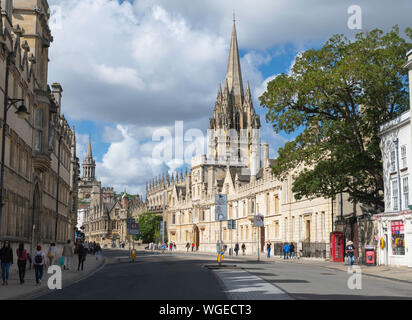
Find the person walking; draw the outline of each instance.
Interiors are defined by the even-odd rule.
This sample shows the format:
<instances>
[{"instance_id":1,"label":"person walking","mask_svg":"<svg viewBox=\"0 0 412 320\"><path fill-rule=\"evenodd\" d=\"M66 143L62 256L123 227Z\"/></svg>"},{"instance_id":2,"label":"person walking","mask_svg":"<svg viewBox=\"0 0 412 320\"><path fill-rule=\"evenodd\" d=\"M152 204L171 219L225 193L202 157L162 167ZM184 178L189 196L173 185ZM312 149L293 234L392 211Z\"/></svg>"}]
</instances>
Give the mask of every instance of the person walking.
<instances>
[{"instance_id":1,"label":"person walking","mask_svg":"<svg viewBox=\"0 0 412 320\"><path fill-rule=\"evenodd\" d=\"M186 245L187 251L188 253L190 246L189 242L188 241Z\"/></svg>"},{"instance_id":2,"label":"person walking","mask_svg":"<svg viewBox=\"0 0 412 320\"><path fill-rule=\"evenodd\" d=\"M8 240L5 240L2 248L0 251L0 257L2 274L3 286L7 286L8 285L9 273L11 264L13 264L13 252L11 248Z\"/></svg>"},{"instance_id":3,"label":"person walking","mask_svg":"<svg viewBox=\"0 0 412 320\"><path fill-rule=\"evenodd\" d=\"M271 243L269 240L267 243L267 258L270 258L271 247Z\"/></svg>"},{"instance_id":4,"label":"person walking","mask_svg":"<svg viewBox=\"0 0 412 320\"><path fill-rule=\"evenodd\" d=\"M293 243L291 243L290 246L290 255L291 259L295 259L295 247Z\"/></svg>"},{"instance_id":5,"label":"person walking","mask_svg":"<svg viewBox=\"0 0 412 320\"><path fill-rule=\"evenodd\" d=\"M348 241L347 243L346 250L347 251L345 251L348 257L349 269L352 270L352 267L354 263L354 252L355 248L352 241Z\"/></svg>"},{"instance_id":6,"label":"person walking","mask_svg":"<svg viewBox=\"0 0 412 320\"><path fill-rule=\"evenodd\" d=\"M192 253L194 250L194 243L192 243Z\"/></svg>"},{"instance_id":7,"label":"person walking","mask_svg":"<svg viewBox=\"0 0 412 320\"><path fill-rule=\"evenodd\" d=\"M64 257L64 270L69 270L70 264L70 262L74 254L73 253L73 247L71 244L71 240L69 240L68 239L67 244L64 245L62 256Z\"/></svg>"},{"instance_id":8,"label":"person walking","mask_svg":"<svg viewBox=\"0 0 412 320\"><path fill-rule=\"evenodd\" d=\"M239 243L236 243L235 246L234 250L236 255L237 256L238 256L239 248Z\"/></svg>"},{"instance_id":9,"label":"person walking","mask_svg":"<svg viewBox=\"0 0 412 320\"><path fill-rule=\"evenodd\" d=\"M80 266L81 268L82 272L83 271L84 265L84 261L86 260L86 256L88 252L88 251L82 243L79 243L78 248L77 246L78 264L78 271L80 271Z\"/></svg>"},{"instance_id":10,"label":"person walking","mask_svg":"<svg viewBox=\"0 0 412 320\"><path fill-rule=\"evenodd\" d=\"M49 265L50 266L54 264L54 261L56 256L57 250L55 244L56 243L51 243L50 247L49 248L48 254L47 254Z\"/></svg>"},{"instance_id":11,"label":"person walking","mask_svg":"<svg viewBox=\"0 0 412 320\"><path fill-rule=\"evenodd\" d=\"M290 247L288 243L285 243L283 247L284 259L284 260L289 258Z\"/></svg>"},{"instance_id":12,"label":"person walking","mask_svg":"<svg viewBox=\"0 0 412 320\"><path fill-rule=\"evenodd\" d=\"M166 248L165 244L162 244L161 248L162 252L163 253L164 253Z\"/></svg>"},{"instance_id":13,"label":"person walking","mask_svg":"<svg viewBox=\"0 0 412 320\"><path fill-rule=\"evenodd\" d=\"M241 248L243 253L243 255L245 255L246 247L247 246L243 243Z\"/></svg>"},{"instance_id":14,"label":"person walking","mask_svg":"<svg viewBox=\"0 0 412 320\"><path fill-rule=\"evenodd\" d=\"M99 259L101 255L101 248L99 243L97 243L95 249L95 254L96 260L100 260Z\"/></svg>"},{"instance_id":15,"label":"person walking","mask_svg":"<svg viewBox=\"0 0 412 320\"><path fill-rule=\"evenodd\" d=\"M40 245L38 245L34 254L33 259L33 264L35 272L36 285L41 285L41 281L43 276L43 269L46 263L46 256L42 249Z\"/></svg>"},{"instance_id":16,"label":"person walking","mask_svg":"<svg viewBox=\"0 0 412 320\"><path fill-rule=\"evenodd\" d=\"M19 273L20 284L23 284L24 282L26 267L27 262L28 258L28 254L26 250L24 248L24 244L20 242L19 247L16 251L17 255L17 262Z\"/></svg>"}]
</instances>

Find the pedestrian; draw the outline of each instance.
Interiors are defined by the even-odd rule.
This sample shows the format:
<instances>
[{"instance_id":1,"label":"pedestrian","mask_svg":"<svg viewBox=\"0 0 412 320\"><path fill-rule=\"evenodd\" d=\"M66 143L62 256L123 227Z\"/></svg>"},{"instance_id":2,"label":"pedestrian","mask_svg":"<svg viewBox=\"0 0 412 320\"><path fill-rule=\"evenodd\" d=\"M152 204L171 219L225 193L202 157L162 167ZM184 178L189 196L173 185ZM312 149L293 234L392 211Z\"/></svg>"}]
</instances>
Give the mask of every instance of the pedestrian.
<instances>
[{"instance_id":1,"label":"pedestrian","mask_svg":"<svg viewBox=\"0 0 412 320\"><path fill-rule=\"evenodd\" d=\"M188 241L186 245L187 251L188 253L190 246L189 242Z\"/></svg>"},{"instance_id":2,"label":"pedestrian","mask_svg":"<svg viewBox=\"0 0 412 320\"><path fill-rule=\"evenodd\" d=\"M82 244L82 246L84 249L87 255L88 252L89 254L89 246L88 242L85 242L83 246Z\"/></svg>"},{"instance_id":3,"label":"pedestrian","mask_svg":"<svg viewBox=\"0 0 412 320\"><path fill-rule=\"evenodd\" d=\"M78 262L78 271L80 271L80 266L81 268L81 269L83 272L84 262L86 260L86 256L88 252L84 245L81 242L77 248Z\"/></svg>"},{"instance_id":4,"label":"pedestrian","mask_svg":"<svg viewBox=\"0 0 412 320\"><path fill-rule=\"evenodd\" d=\"M177 248L175 243L173 243L174 250L176 251Z\"/></svg>"},{"instance_id":5,"label":"pedestrian","mask_svg":"<svg viewBox=\"0 0 412 320\"><path fill-rule=\"evenodd\" d=\"M235 246L234 250L236 254L236 256L238 256L239 248L239 243L236 243Z\"/></svg>"},{"instance_id":6,"label":"pedestrian","mask_svg":"<svg viewBox=\"0 0 412 320\"><path fill-rule=\"evenodd\" d=\"M2 274L3 286L7 286L8 285L9 273L11 264L13 264L13 252L11 248L8 240L5 240L2 248L0 251L0 257Z\"/></svg>"},{"instance_id":7,"label":"pedestrian","mask_svg":"<svg viewBox=\"0 0 412 320\"><path fill-rule=\"evenodd\" d=\"M349 268L351 270L354 263L354 252L355 248L352 241L348 241L347 244L346 249L346 253L348 258Z\"/></svg>"},{"instance_id":8,"label":"pedestrian","mask_svg":"<svg viewBox=\"0 0 412 320\"><path fill-rule=\"evenodd\" d=\"M101 248L99 243L97 243L95 248L95 252L96 260L100 260L99 259L101 255Z\"/></svg>"},{"instance_id":9,"label":"pedestrian","mask_svg":"<svg viewBox=\"0 0 412 320\"><path fill-rule=\"evenodd\" d=\"M69 270L70 264L70 262L73 256L73 247L71 244L71 240L69 240L68 239L67 244L64 245L63 250L62 256L64 257L64 270Z\"/></svg>"},{"instance_id":10,"label":"pedestrian","mask_svg":"<svg viewBox=\"0 0 412 320\"><path fill-rule=\"evenodd\" d=\"M285 243L284 248L284 259L289 259L290 245L287 243Z\"/></svg>"},{"instance_id":11,"label":"pedestrian","mask_svg":"<svg viewBox=\"0 0 412 320\"><path fill-rule=\"evenodd\" d=\"M16 251L17 255L17 263L19 272L20 284L23 284L24 282L26 267L27 262L28 258L28 254L26 250L24 248L24 244L20 242L19 247Z\"/></svg>"},{"instance_id":12,"label":"pedestrian","mask_svg":"<svg viewBox=\"0 0 412 320\"><path fill-rule=\"evenodd\" d=\"M51 243L49 248L47 256L48 258L49 266L53 265L57 250L55 244L56 243Z\"/></svg>"},{"instance_id":13,"label":"pedestrian","mask_svg":"<svg viewBox=\"0 0 412 320\"><path fill-rule=\"evenodd\" d=\"M41 281L43 276L43 269L46 263L46 257L45 253L40 249L42 249L40 245L38 245L36 249L36 251L33 258L33 264L35 272L36 285L41 285Z\"/></svg>"},{"instance_id":14,"label":"pedestrian","mask_svg":"<svg viewBox=\"0 0 412 320\"><path fill-rule=\"evenodd\" d=\"M171 242L169 245L169 250L172 251L172 248L173 246Z\"/></svg>"},{"instance_id":15,"label":"pedestrian","mask_svg":"<svg viewBox=\"0 0 412 320\"><path fill-rule=\"evenodd\" d=\"M165 244L162 244L161 248L162 252L163 254L166 248Z\"/></svg>"},{"instance_id":16,"label":"pedestrian","mask_svg":"<svg viewBox=\"0 0 412 320\"><path fill-rule=\"evenodd\" d=\"M293 243L291 243L290 246L290 255L291 259L295 259L295 247Z\"/></svg>"},{"instance_id":17,"label":"pedestrian","mask_svg":"<svg viewBox=\"0 0 412 320\"><path fill-rule=\"evenodd\" d=\"M194 250L194 243L192 243L192 253Z\"/></svg>"},{"instance_id":18,"label":"pedestrian","mask_svg":"<svg viewBox=\"0 0 412 320\"><path fill-rule=\"evenodd\" d=\"M246 247L247 246L243 243L241 248L243 253L243 255L245 255Z\"/></svg>"},{"instance_id":19,"label":"pedestrian","mask_svg":"<svg viewBox=\"0 0 412 320\"><path fill-rule=\"evenodd\" d=\"M269 240L267 243L267 258L270 258L271 247L271 243Z\"/></svg>"}]
</instances>

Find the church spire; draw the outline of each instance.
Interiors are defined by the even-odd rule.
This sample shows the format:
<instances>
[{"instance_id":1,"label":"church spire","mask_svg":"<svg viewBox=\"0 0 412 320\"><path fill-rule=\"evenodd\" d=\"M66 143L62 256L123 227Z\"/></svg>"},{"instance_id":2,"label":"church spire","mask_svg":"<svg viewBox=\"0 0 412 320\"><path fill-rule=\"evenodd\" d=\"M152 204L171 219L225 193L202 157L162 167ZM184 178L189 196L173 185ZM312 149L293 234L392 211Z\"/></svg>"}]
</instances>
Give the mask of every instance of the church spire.
<instances>
[{"instance_id":1,"label":"church spire","mask_svg":"<svg viewBox=\"0 0 412 320\"><path fill-rule=\"evenodd\" d=\"M93 158L92 155L91 139L90 134L89 136L89 140L88 147L87 151L86 158Z\"/></svg>"},{"instance_id":2,"label":"church spire","mask_svg":"<svg viewBox=\"0 0 412 320\"><path fill-rule=\"evenodd\" d=\"M226 77L226 81L228 82L230 92L231 90L234 98L235 105L242 106L244 93L240 62L237 38L235 20L233 20L233 24L231 40L229 55L228 66Z\"/></svg>"}]
</instances>

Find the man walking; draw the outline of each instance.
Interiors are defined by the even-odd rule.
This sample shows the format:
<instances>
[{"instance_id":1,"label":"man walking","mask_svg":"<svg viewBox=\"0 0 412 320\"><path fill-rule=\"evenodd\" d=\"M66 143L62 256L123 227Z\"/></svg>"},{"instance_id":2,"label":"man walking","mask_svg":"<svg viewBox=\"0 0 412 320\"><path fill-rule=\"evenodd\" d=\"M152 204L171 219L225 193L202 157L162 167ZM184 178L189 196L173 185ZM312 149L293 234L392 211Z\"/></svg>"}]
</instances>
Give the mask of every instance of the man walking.
<instances>
[{"instance_id":1,"label":"man walking","mask_svg":"<svg viewBox=\"0 0 412 320\"><path fill-rule=\"evenodd\" d=\"M70 261L73 256L73 247L71 244L71 240L68 240L66 245L65 243L62 255L64 259L64 270L69 270L70 265Z\"/></svg>"},{"instance_id":2,"label":"man walking","mask_svg":"<svg viewBox=\"0 0 412 320\"><path fill-rule=\"evenodd\" d=\"M246 247L247 246L243 243L241 248L243 253L243 255L245 255Z\"/></svg>"},{"instance_id":3,"label":"man walking","mask_svg":"<svg viewBox=\"0 0 412 320\"><path fill-rule=\"evenodd\" d=\"M346 249L346 253L348 257L349 268L351 271L354 261L354 252L355 248L352 241L348 241L347 244Z\"/></svg>"},{"instance_id":4,"label":"man walking","mask_svg":"<svg viewBox=\"0 0 412 320\"><path fill-rule=\"evenodd\" d=\"M187 251L188 253L190 246L189 242L188 241L186 245Z\"/></svg>"},{"instance_id":5,"label":"man walking","mask_svg":"<svg viewBox=\"0 0 412 320\"><path fill-rule=\"evenodd\" d=\"M83 271L84 263L86 256L88 252L87 250L81 242L77 248L78 260L78 271L80 271L80 266L82 271Z\"/></svg>"},{"instance_id":6,"label":"man walking","mask_svg":"<svg viewBox=\"0 0 412 320\"><path fill-rule=\"evenodd\" d=\"M269 240L267 243L267 258L270 258L271 247L271 243Z\"/></svg>"},{"instance_id":7,"label":"man walking","mask_svg":"<svg viewBox=\"0 0 412 320\"><path fill-rule=\"evenodd\" d=\"M11 248L10 247L9 241L6 240L3 245L2 249L0 251L0 257L2 274L3 286L9 285L8 284L10 265L13 264L13 252Z\"/></svg>"},{"instance_id":8,"label":"man walking","mask_svg":"<svg viewBox=\"0 0 412 320\"><path fill-rule=\"evenodd\" d=\"M40 245L38 245L36 249L38 249L37 250L34 255L33 260L33 264L35 271L36 285L41 285L41 281L43 276L43 269L46 263L46 257L45 253L40 249L42 249Z\"/></svg>"},{"instance_id":9,"label":"man walking","mask_svg":"<svg viewBox=\"0 0 412 320\"><path fill-rule=\"evenodd\" d=\"M290 247L288 243L285 243L283 250L284 252L284 259L288 259L289 257Z\"/></svg>"},{"instance_id":10,"label":"man walking","mask_svg":"<svg viewBox=\"0 0 412 320\"><path fill-rule=\"evenodd\" d=\"M239 244L237 243L236 242L234 250L236 254L236 256L238 256L239 248Z\"/></svg>"},{"instance_id":11,"label":"man walking","mask_svg":"<svg viewBox=\"0 0 412 320\"><path fill-rule=\"evenodd\" d=\"M295 247L293 243L291 243L290 246L290 255L291 259L294 259L295 257Z\"/></svg>"}]
</instances>

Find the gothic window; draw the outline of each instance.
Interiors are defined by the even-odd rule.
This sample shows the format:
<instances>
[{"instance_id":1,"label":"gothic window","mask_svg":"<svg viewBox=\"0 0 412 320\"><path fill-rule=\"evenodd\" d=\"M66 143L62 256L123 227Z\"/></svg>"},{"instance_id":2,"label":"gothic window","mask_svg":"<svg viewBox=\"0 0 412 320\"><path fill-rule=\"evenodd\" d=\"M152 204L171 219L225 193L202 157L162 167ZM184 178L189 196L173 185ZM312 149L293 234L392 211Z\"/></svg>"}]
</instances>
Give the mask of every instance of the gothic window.
<instances>
[{"instance_id":1,"label":"gothic window","mask_svg":"<svg viewBox=\"0 0 412 320\"><path fill-rule=\"evenodd\" d=\"M43 129L43 114L42 110L38 107L37 106L35 113L35 141L34 148L36 152L41 152L42 150Z\"/></svg>"},{"instance_id":2,"label":"gothic window","mask_svg":"<svg viewBox=\"0 0 412 320\"><path fill-rule=\"evenodd\" d=\"M235 118L235 128L238 132L240 129L240 117L239 113L236 113Z\"/></svg>"}]
</instances>

